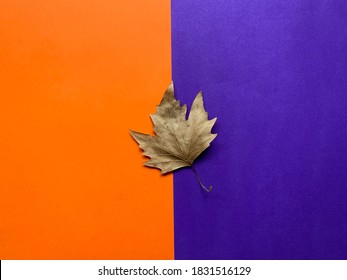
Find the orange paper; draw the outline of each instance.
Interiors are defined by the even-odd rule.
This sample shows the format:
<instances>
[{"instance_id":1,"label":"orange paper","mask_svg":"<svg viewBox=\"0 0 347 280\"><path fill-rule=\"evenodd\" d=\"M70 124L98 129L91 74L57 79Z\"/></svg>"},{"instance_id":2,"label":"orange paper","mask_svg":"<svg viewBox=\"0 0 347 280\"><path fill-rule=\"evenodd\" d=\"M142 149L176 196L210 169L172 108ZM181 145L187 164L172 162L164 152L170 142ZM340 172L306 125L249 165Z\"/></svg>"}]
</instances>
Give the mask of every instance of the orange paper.
<instances>
[{"instance_id":1,"label":"orange paper","mask_svg":"<svg viewBox=\"0 0 347 280\"><path fill-rule=\"evenodd\" d=\"M0 259L173 259L173 211L172 176L161 176L159 171L146 168L141 165L144 160L138 147L128 132L129 128L141 131L149 131L153 128L148 115L153 113L171 79L170 35L170 0L125 1L57 0L24 0L18 1L2 0L0 12L0 156Z\"/></svg>"}]
</instances>

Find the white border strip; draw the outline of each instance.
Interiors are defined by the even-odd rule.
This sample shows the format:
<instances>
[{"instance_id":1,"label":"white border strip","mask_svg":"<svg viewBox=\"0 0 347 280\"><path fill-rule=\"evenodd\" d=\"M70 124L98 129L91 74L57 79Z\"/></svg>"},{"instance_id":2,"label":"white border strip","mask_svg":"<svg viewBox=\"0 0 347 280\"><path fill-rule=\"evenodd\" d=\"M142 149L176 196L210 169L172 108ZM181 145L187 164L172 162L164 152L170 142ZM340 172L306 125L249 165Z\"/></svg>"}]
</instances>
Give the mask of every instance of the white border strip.
<instances>
[{"instance_id":1,"label":"white border strip","mask_svg":"<svg viewBox=\"0 0 347 280\"><path fill-rule=\"evenodd\" d=\"M1 280L62 280L77 279L90 280L113 279L152 279L150 280L161 279L194 279L199 280L207 279L211 280L215 279L221 280L225 279L270 280L320 279L347 280L347 260L342 260L335 261L329 260L324 260L292 261L286 260L282 261L278 260L266 261L262 260L256 261L220 261L216 260L204 261L188 260L190 261L164 261L160 260L154 261L76 261L44 261L31 261L33 260L23 261L1 261ZM155 272L154 271L163 275L153 276L147 274ZM180 270L182 275L164 275L161 273L174 274L179 274ZM116 275L102 275L105 273L118 274ZM250 273L246 275L249 270L250 267ZM244 275L234 275L239 273Z\"/></svg>"}]
</instances>

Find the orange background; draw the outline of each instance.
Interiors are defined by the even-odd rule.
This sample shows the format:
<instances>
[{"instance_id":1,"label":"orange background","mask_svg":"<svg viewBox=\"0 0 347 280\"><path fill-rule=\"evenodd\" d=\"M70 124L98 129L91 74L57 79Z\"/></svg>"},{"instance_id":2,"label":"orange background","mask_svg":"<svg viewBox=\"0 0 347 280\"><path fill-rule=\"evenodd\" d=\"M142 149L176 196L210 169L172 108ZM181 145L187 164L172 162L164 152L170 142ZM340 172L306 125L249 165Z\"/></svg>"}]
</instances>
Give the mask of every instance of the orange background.
<instances>
[{"instance_id":1,"label":"orange background","mask_svg":"<svg viewBox=\"0 0 347 280\"><path fill-rule=\"evenodd\" d=\"M2 0L0 11L0 253L0 259L173 259L173 217L172 176L161 176L159 171L142 167L143 158L137 145L130 137L128 129L144 132L153 131L148 114L153 113L171 79L170 34L170 0L130 0L126 1L66 0Z\"/></svg>"}]
</instances>

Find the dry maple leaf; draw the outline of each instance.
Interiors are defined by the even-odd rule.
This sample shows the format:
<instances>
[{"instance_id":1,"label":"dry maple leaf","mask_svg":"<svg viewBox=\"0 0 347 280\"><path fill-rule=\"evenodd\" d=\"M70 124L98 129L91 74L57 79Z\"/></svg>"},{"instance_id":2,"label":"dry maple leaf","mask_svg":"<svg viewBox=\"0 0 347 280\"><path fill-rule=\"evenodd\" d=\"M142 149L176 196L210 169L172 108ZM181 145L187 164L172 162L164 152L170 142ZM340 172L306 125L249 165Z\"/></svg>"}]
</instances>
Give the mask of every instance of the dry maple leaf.
<instances>
[{"instance_id":1,"label":"dry maple leaf","mask_svg":"<svg viewBox=\"0 0 347 280\"><path fill-rule=\"evenodd\" d=\"M208 115L204 108L203 104L202 91L198 93L192 105L188 119L186 121L186 114L187 110L186 105L180 106L179 100L175 100L173 84L172 82L167 89L159 105L155 114L151 114L150 116L154 125L155 136L145 134L133 131L130 131L131 135L139 144L140 148L144 151L143 154L151 159L143 165L160 169L162 174L170 172L179 168L191 166L202 188L207 191L211 191L212 187L206 188L202 183L193 164L194 160L206 149L217 135L210 132L217 118L208 121Z\"/></svg>"}]
</instances>

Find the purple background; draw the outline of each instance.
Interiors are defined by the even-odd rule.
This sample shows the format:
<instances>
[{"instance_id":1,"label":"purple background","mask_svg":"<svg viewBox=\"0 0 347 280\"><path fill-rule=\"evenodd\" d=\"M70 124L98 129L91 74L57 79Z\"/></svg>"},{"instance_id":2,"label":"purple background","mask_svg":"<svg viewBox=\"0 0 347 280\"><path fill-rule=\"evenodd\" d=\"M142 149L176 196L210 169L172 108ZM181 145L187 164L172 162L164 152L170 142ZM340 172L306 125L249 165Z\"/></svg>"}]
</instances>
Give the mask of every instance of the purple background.
<instances>
[{"instance_id":1,"label":"purple background","mask_svg":"<svg viewBox=\"0 0 347 280\"><path fill-rule=\"evenodd\" d=\"M191 169L181 169L174 175L175 199L175 259L347 259L347 1L294 0L290 1L276 0L259 1L255 0L172 0L172 33L173 77L177 97L189 106L200 89L204 92L205 105L210 117L218 117L214 130L218 136L207 151L197 160L196 165L204 183L214 188L210 194L201 190Z\"/></svg>"}]
</instances>

